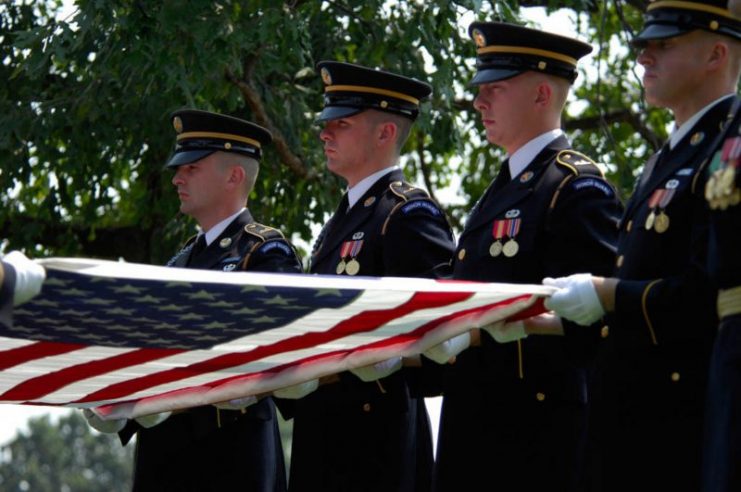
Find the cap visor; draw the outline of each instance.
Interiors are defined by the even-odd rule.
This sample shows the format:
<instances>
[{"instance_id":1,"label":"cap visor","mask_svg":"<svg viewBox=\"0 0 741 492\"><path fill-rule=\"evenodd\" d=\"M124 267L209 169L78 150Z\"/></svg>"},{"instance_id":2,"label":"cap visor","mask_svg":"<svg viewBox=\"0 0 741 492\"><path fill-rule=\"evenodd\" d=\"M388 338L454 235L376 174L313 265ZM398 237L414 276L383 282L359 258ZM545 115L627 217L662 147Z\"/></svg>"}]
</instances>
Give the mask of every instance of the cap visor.
<instances>
[{"instance_id":1,"label":"cap visor","mask_svg":"<svg viewBox=\"0 0 741 492\"><path fill-rule=\"evenodd\" d=\"M326 106L322 111L317 118L317 121L327 121L350 116L354 115L361 112L368 108L363 108L343 106Z\"/></svg>"},{"instance_id":2,"label":"cap visor","mask_svg":"<svg viewBox=\"0 0 741 492\"><path fill-rule=\"evenodd\" d=\"M675 25L661 24L650 24L643 29L638 35L631 40L632 46L640 47L648 41L658 39L664 39L678 36L686 33L688 30Z\"/></svg>"},{"instance_id":3,"label":"cap visor","mask_svg":"<svg viewBox=\"0 0 741 492\"><path fill-rule=\"evenodd\" d=\"M170 158L165 167L169 168L192 163L204 158L216 151L208 148L202 150L194 150L177 152Z\"/></svg>"},{"instance_id":4,"label":"cap visor","mask_svg":"<svg viewBox=\"0 0 741 492\"><path fill-rule=\"evenodd\" d=\"M469 85L477 85L494 82L511 78L523 72L525 70L519 70L499 68L491 68L489 69L484 69L477 71L473 78L469 83Z\"/></svg>"}]
</instances>

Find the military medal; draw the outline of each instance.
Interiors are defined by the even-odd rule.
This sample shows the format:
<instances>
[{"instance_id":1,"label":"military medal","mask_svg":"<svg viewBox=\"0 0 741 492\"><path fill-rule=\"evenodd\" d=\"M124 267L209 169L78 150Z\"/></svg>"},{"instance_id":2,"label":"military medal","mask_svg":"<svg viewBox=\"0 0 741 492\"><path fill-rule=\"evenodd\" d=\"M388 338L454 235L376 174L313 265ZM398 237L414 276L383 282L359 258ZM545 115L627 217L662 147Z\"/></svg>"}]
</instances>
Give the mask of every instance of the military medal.
<instances>
[{"instance_id":1,"label":"military medal","mask_svg":"<svg viewBox=\"0 0 741 492\"><path fill-rule=\"evenodd\" d=\"M495 240L489 247L489 252L490 256L495 257L499 256L502 253L503 247L501 239L504 235L504 232L508 221L504 220L495 220L493 224L492 233Z\"/></svg>"},{"instance_id":2,"label":"military medal","mask_svg":"<svg viewBox=\"0 0 741 492\"><path fill-rule=\"evenodd\" d=\"M354 240L352 241L345 241L342 245L340 253L341 259L340 263L337 265L336 272L338 275L344 273L352 276L357 275L360 269L360 265L356 258L363 246L363 240ZM362 237L363 233L357 233L352 237ZM349 257L349 261L344 260Z\"/></svg>"},{"instance_id":3,"label":"military medal","mask_svg":"<svg viewBox=\"0 0 741 492\"><path fill-rule=\"evenodd\" d=\"M651 210L647 217L644 225L646 230L651 230L654 226L656 216L655 213L655 209L661 197L666 190L662 189L659 189L654 191L649 200L649 204L648 205Z\"/></svg>"},{"instance_id":4,"label":"military medal","mask_svg":"<svg viewBox=\"0 0 741 492\"><path fill-rule=\"evenodd\" d=\"M347 264L345 270L347 274L352 276L357 275L360 269L360 265L358 261L354 259L351 259Z\"/></svg>"},{"instance_id":5,"label":"military medal","mask_svg":"<svg viewBox=\"0 0 741 492\"><path fill-rule=\"evenodd\" d=\"M352 245L352 241L344 241L340 249L340 257L341 259L336 268L336 273L339 275L346 271L347 264L345 260L350 254L350 252Z\"/></svg>"},{"instance_id":6,"label":"military medal","mask_svg":"<svg viewBox=\"0 0 741 492\"><path fill-rule=\"evenodd\" d=\"M519 249L519 245L515 239L515 238L519 232L521 222L520 218L508 220L509 229L508 236L511 238L503 245L503 252L505 256L510 258L518 254Z\"/></svg>"},{"instance_id":7,"label":"military medal","mask_svg":"<svg viewBox=\"0 0 741 492\"><path fill-rule=\"evenodd\" d=\"M664 211L675 194L679 182L675 184L670 181L667 185L670 189L668 188L664 190L659 199L659 206L661 210L655 221L654 228L657 233L663 233L668 230L670 223L669 217Z\"/></svg>"}]
</instances>

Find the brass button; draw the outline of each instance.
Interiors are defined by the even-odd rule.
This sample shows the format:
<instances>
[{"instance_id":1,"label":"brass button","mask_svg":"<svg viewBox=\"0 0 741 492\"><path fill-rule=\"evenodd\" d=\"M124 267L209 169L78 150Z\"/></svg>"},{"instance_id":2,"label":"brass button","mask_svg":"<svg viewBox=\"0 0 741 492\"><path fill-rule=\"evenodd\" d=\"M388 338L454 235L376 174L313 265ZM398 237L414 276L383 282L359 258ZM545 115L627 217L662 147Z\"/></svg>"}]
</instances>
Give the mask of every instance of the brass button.
<instances>
[{"instance_id":1,"label":"brass button","mask_svg":"<svg viewBox=\"0 0 741 492\"><path fill-rule=\"evenodd\" d=\"M629 232L631 231L632 227L632 220L629 220L627 224L626 225L626 231Z\"/></svg>"},{"instance_id":2,"label":"brass button","mask_svg":"<svg viewBox=\"0 0 741 492\"><path fill-rule=\"evenodd\" d=\"M680 379L680 374L677 372L673 372L671 375L671 380L674 382L678 382Z\"/></svg>"},{"instance_id":3,"label":"brass button","mask_svg":"<svg viewBox=\"0 0 741 492\"><path fill-rule=\"evenodd\" d=\"M541 392L538 392L536 395L536 399L541 402L545 400L545 394Z\"/></svg>"},{"instance_id":4,"label":"brass button","mask_svg":"<svg viewBox=\"0 0 741 492\"><path fill-rule=\"evenodd\" d=\"M607 338L609 335L609 326L605 325L601 328L600 332L600 336L603 338Z\"/></svg>"},{"instance_id":5,"label":"brass button","mask_svg":"<svg viewBox=\"0 0 741 492\"><path fill-rule=\"evenodd\" d=\"M465 257L466 255L466 251L465 249L461 249L458 253L458 258L461 262Z\"/></svg>"},{"instance_id":6,"label":"brass button","mask_svg":"<svg viewBox=\"0 0 741 492\"><path fill-rule=\"evenodd\" d=\"M625 256L621 255L617 257L616 264L618 268L622 266L624 261L624 257Z\"/></svg>"},{"instance_id":7,"label":"brass button","mask_svg":"<svg viewBox=\"0 0 741 492\"><path fill-rule=\"evenodd\" d=\"M369 403L365 403L362 408L364 412L370 412L371 410L371 404Z\"/></svg>"}]
</instances>

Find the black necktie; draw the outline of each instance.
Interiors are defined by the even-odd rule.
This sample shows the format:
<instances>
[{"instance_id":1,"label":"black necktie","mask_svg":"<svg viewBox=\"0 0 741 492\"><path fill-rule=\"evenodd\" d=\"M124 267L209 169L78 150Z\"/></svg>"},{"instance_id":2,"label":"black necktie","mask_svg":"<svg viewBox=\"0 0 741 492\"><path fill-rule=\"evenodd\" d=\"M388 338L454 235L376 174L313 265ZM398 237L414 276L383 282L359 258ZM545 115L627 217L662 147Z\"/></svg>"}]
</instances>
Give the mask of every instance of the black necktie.
<instances>
[{"instance_id":1,"label":"black necktie","mask_svg":"<svg viewBox=\"0 0 741 492\"><path fill-rule=\"evenodd\" d=\"M499 190L511 181L511 177L510 170L509 161L508 159L503 162L500 170L494 182L493 187L493 191Z\"/></svg>"},{"instance_id":2,"label":"black necktie","mask_svg":"<svg viewBox=\"0 0 741 492\"><path fill-rule=\"evenodd\" d=\"M206 249L207 245L205 238L205 234L200 234L191 250L188 263L190 263L199 255Z\"/></svg>"}]
</instances>

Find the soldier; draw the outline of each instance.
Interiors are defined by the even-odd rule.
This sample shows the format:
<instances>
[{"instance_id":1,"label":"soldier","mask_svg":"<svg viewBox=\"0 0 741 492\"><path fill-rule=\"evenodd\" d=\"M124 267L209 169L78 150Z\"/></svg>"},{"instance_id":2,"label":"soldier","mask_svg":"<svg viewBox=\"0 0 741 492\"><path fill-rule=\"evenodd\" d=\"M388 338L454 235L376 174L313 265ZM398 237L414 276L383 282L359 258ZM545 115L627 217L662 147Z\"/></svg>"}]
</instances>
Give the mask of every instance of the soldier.
<instances>
[{"instance_id":1,"label":"soldier","mask_svg":"<svg viewBox=\"0 0 741 492\"><path fill-rule=\"evenodd\" d=\"M40 292L42 284L45 278L45 271L41 266L28 259L24 254L18 251L13 251L0 258L0 323L10 326L12 322L12 306L19 305L29 300Z\"/></svg>"},{"instance_id":2,"label":"soldier","mask_svg":"<svg viewBox=\"0 0 741 492\"><path fill-rule=\"evenodd\" d=\"M196 219L202 231L187 242L182 250L168 262L168 266L228 271L301 272L301 263L293 247L278 230L256 222L245 205L256 180L263 146L271 141L271 133L258 125L232 117L185 108L172 114L172 122L177 135L176 149L166 166L176 172L172 180L181 203L180 211ZM285 468L274 403L271 398L264 398L245 408L238 408L256 400L248 397L242 402L236 401L217 406L204 406L177 412L162 422L166 415L128 421L120 434L124 445L135 431L138 435L133 490L226 490L236 487L243 491L278 492L286 490ZM100 422L87 411L90 424L102 431L117 431L123 422Z\"/></svg>"},{"instance_id":3,"label":"soldier","mask_svg":"<svg viewBox=\"0 0 741 492\"><path fill-rule=\"evenodd\" d=\"M561 116L570 87L577 75L577 60L592 51L590 46L577 40L511 24L495 22L474 22L468 29L477 47L477 71L471 83L479 88L473 106L481 115L488 142L506 149L508 156L502 164L498 175L471 211L454 257L453 274L454 279L533 284L548 275L590 270L609 272L613 263L617 220L622 209L615 191L592 160L573 149L561 129ZM471 332L471 346L446 367L435 482L437 491L480 490L482 483L493 490L576 490L581 484L589 399L586 351L600 339L568 323L558 329L566 336L531 336L522 323L498 324L487 329L491 336Z\"/></svg>"},{"instance_id":4,"label":"soldier","mask_svg":"<svg viewBox=\"0 0 741 492\"><path fill-rule=\"evenodd\" d=\"M647 162L621 222L616 267L613 279L583 275L545 281L560 288L546 304L559 315L582 324L592 323L607 313L610 337L603 372L603 400L599 406L602 490L627 490L639 485L644 490L699 490L703 412L710 350L715 334L715 289L706 269L709 219L704 194L706 178L706 158L733 103L739 77L741 25L726 8L726 0L706 2L655 1L648 6L644 28L632 42L641 50L637 61L646 68L643 76L646 102L672 110L676 128L660 152Z\"/></svg>"},{"instance_id":5,"label":"soldier","mask_svg":"<svg viewBox=\"0 0 741 492\"><path fill-rule=\"evenodd\" d=\"M741 173L739 169L741 157L741 101L738 97L728 116L728 121L709 164L710 177L706 186L706 198L710 207L710 241L708 255L709 274L719 288L717 306L720 323L711 358L705 424L705 439L703 457L703 491L708 492L728 492L741 489L741 260L741 204ZM730 0L729 9L736 19L741 18L741 0ZM741 56L737 42L736 57Z\"/></svg>"},{"instance_id":6,"label":"soldier","mask_svg":"<svg viewBox=\"0 0 741 492\"><path fill-rule=\"evenodd\" d=\"M397 163L401 149L418 114L420 101L431 93L431 88L425 83L391 73L346 63L325 61L318 64L325 86L325 106L318 119L325 124L320 134L329 170L347 181L348 188L337 210L317 239L312 255L310 271L317 274L434 277L439 268L448 266L454 246L452 234L444 213L426 192L407 183ZM405 491L430 489L432 452L429 423L423 400L410 382L410 367L391 374L401 367L399 359L349 373L342 373L305 398L296 401L290 483L291 491Z\"/></svg>"}]
</instances>

